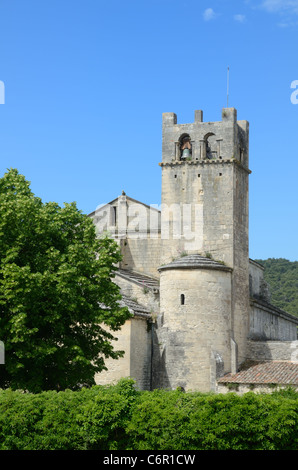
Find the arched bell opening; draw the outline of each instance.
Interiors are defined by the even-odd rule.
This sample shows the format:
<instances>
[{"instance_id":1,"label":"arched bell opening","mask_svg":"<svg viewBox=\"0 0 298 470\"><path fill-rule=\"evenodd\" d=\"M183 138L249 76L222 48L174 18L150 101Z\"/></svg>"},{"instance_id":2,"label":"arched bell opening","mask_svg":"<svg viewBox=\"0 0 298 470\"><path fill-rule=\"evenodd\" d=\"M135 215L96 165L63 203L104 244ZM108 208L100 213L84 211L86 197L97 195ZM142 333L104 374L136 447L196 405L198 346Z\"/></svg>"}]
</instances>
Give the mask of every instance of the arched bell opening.
<instances>
[{"instance_id":1,"label":"arched bell opening","mask_svg":"<svg viewBox=\"0 0 298 470\"><path fill-rule=\"evenodd\" d=\"M204 158L210 159L217 158L217 151L213 149L215 138L214 140L215 134L211 132L208 132L204 137Z\"/></svg>"},{"instance_id":2,"label":"arched bell opening","mask_svg":"<svg viewBox=\"0 0 298 470\"><path fill-rule=\"evenodd\" d=\"M182 134L179 139L178 144L179 144L180 160L186 161L184 160L190 160L192 157L192 148L191 139L189 135L190 134Z\"/></svg>"}]
</instances>

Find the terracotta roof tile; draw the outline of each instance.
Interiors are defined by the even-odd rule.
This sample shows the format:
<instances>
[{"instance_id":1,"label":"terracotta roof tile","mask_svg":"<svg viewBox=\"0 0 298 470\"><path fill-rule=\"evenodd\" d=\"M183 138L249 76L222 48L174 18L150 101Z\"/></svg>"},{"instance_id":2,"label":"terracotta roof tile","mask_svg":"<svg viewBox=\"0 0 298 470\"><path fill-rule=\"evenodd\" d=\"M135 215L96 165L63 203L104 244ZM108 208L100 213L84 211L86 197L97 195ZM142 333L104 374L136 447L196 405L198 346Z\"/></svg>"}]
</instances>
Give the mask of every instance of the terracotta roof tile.
<instances>
[{"instance_id":1,"label":"terracotta roof tile","mask_svg":"<svg viewBox=\"0 0 298 470\"><path fill-rule=\"evenodd\" d=\"M228 374L218 379L218 383L239 383L262 384L279 384L298 385L298 363L282 361L274 361L270 362L264 362L254 363L245 369L235 374Z\"/></svg>"}]
</instances>

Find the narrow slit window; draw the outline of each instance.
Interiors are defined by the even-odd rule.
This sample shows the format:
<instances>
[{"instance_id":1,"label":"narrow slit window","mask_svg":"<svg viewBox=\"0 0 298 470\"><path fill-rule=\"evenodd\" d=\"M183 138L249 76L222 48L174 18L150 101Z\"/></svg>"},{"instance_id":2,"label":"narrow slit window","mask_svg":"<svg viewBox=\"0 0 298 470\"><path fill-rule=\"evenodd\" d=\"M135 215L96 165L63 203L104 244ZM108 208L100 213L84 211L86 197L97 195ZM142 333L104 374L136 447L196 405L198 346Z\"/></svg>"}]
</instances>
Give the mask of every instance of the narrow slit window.
<instances>
[{"instance_id":1,"label":"narrow slit window","mask_svg":"<svg viewBox=\"0 0 298 470\"><path fill-rule=\"evenodd\" d=\"M186 295L182 294L181 293L180 300L181 305L185 305L185 296Z\"/></svg>"},{"instance_id":2,"label":"narrow slit window","mask_svg":"<svg viewBox=\"0 0 298 470\"><path fill-rule=\"evenodd\" d=\"M117 223L117 206L113 206L113 225L115 225L116 227Z\"/></svg>"}]
</instances>

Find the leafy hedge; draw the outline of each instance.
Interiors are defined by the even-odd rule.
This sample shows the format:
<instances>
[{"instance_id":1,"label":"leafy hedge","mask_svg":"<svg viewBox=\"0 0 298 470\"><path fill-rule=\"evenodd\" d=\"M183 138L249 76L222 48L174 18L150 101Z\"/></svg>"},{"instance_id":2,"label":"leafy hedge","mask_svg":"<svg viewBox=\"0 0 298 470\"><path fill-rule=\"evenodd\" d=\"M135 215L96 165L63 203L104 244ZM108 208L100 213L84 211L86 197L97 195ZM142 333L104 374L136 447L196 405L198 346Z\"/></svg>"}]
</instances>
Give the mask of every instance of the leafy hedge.
<instances>
[{"instance_id":1,"label":"leafy hedge","mask_svg":"<svg viewBox=\"0 0 298 470\"><path fill-rule=\"evenodd\" d=\"M223 394L206 394L175 391L156 390L152 392L141 392L136 390L133 380L123 379L115 386L97 386L79 391L69 391L59 392L49 391L38 394L32 394L6 390L0 391L0 450L94 450L218 450L251 450L255 449L274 450L298 450L298 393L293 391L257 395L252 392L239 396L233 393Z\"/></svg>"}]
</instances>

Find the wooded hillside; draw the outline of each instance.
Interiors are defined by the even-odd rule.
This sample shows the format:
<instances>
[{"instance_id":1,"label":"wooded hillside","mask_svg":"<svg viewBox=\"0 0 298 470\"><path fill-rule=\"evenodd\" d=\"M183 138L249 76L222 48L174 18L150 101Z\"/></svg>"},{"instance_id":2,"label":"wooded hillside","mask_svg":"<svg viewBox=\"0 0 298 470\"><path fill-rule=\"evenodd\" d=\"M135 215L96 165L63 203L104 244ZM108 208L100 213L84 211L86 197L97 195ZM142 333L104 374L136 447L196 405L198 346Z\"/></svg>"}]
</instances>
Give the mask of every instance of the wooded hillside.
<instances>
[{"instance_id":1,"label":"wooded hillside","mask_svg":"<svg viewBox=\"0 0 298 470\"><path fill-rule=\"evenodd\" d=\"M257 259L257 262L264 266L264 275L265 281L270 285L271 301L272 304L289 313L298 317L298 261L292 261L282 258L274 259L276 258L270 258L266 260Z\"/></svg>"}]
</instances>

